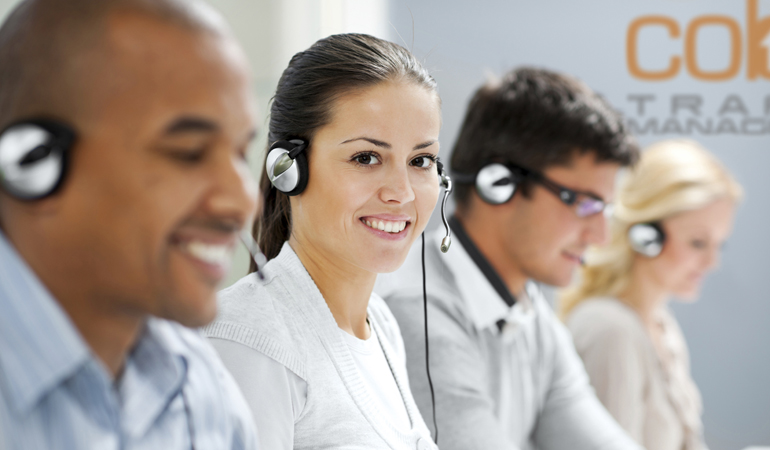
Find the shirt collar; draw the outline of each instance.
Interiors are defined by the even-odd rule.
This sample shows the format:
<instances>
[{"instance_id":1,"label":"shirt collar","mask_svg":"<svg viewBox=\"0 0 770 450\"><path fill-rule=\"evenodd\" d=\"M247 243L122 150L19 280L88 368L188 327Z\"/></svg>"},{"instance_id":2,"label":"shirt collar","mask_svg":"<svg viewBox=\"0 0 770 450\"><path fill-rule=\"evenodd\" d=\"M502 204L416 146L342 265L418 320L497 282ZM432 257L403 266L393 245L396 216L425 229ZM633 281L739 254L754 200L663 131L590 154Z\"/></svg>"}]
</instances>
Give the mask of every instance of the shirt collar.
<instances>
[{"instance_id":1,"label":"shirt collar","mask_svg":"<svg viewBox=\"0 0 770 450\"><path fill-rule=\"evenodd\" d=\"M178 333L173 330L174 325L162 319L149 318L142 334L126 360L126 365L117 387L121 402L122 417L131 419L123 423L126 433L137 439L145 435L174 398L180 394L188 376L188 360L185 356L187 348ZM189 408L187 398L183 396L185 408Z\"/></svg>"},{"instance_id":2,"label":"shirt collar","mask_svg":"<svg viewBox=\"0 0 770 450\"><path fill-rule=\"evenodd\" d=\"M449 221L453 232L457 238L458 245L452 247L453 256L444 260L454 275L455 280L461 293L467 304L472 319L477 328L482 329L494 326L496 331L502 331L505 322L518 322L529 319L533 312L531 298L537 294L535 285L528 281L525 287L525 291L520 298L514 297L507 288L499 275L473 242L457 219L453 216ZM439 240L444 236L437 234Z\"/></svg>"},{"instance_id":3,"label":"shirt collar","mask_svg":"<svg viewBox=\"0 0 770 450\"><path fill-rule=\"evenodd\" d=\"M28 411L50 390L54 388L76 371L89 359L90 350L65 312L4 235L0 231L0 362L7 385L7 395L17 413L23 414Z\"/></svg>"},{"instance_id":4,"label":"shirt collar","mask_svg":"<svg viewBox=\"0 0 770 450\"><path fill-rule=\"evenodd\" d=\"M452 273L462 296L466 303L472 320L478 329L483 329L495 325L498 321L507 317L510 308L470 255L466 247L470 241L469 237L460 239L459 235L464 233L457 220L453 217L451 221L452 230L458 239L450 250L452 256L444 259L449 269ZM436 237L439 241L443 237L443 233L436 233ZM474 245L471 251L476 250Z\"/></svg>"}]
</instances>

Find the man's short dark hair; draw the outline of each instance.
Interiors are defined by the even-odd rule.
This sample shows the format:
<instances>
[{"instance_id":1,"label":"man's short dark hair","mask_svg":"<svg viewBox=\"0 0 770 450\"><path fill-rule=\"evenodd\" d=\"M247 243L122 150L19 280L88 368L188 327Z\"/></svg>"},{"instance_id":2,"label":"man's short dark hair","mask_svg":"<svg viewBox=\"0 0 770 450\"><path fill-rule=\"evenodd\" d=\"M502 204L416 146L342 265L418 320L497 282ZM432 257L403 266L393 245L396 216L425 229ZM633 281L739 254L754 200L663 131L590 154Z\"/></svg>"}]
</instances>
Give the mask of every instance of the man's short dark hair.
<instances>
[{"instance_id":1,"label":"man's short dark hair","mask_svg":"<svg viewBox=\"0 0 770 450\"><path fill-rule=\"evenodd\" d=\"M633 138L628 132L619 113L604 99L579 80L563 74L542 69L524 67L509 72L500 80L487 83L477 90L470 103L451 157L451 168L454 172L475 173L489 162L496 162L514 164L539 172L556 165L569 165L576 155L589 152L595 154L597 162L613 162L627 167L638 159L639 149ZM458 206L467 206L473 185L458 184L454 195ZM526 184L521 190L527 195Z\"/></svg>"},{"instance_id":2,"label":"man's short dark hair","mask_svg":"<svg viewBox=\"0 0 770 450\"><path fill-rule=\"evenodd\" d=\"M114 11L135 12L197 32L224 33L228 27L215 11L202 0L24 0L18 3L0 27L0 129L17 120L42 116L66 121L76 126L76 119L83 103L84 94L92 89L91 83L100 76L93 60L86 60L87 55L104 43L107 33L106 18Z\"/></svg>"}]
</instances>

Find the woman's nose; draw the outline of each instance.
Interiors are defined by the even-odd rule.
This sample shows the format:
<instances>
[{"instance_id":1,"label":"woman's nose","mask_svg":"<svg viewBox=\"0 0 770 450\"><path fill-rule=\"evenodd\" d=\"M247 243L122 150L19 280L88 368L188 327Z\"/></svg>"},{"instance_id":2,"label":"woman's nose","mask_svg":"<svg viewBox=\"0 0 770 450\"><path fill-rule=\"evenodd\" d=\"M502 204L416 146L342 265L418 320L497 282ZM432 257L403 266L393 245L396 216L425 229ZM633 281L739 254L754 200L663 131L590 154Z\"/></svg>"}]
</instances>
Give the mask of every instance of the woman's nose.
<instances>
[{"instance_id":1,"label":"woman's nose","mask_svg":"<svg viewBox=\"0 0 770 450\"><path fill-rule=\"evenodd\" d=\"M383 202L390 203L407 203L414 200L415 196L409 176L407 167L392 167L387 170L387 174L383 181L383 184L380 190L380 197Z\"/></svg>"}]
</instances>

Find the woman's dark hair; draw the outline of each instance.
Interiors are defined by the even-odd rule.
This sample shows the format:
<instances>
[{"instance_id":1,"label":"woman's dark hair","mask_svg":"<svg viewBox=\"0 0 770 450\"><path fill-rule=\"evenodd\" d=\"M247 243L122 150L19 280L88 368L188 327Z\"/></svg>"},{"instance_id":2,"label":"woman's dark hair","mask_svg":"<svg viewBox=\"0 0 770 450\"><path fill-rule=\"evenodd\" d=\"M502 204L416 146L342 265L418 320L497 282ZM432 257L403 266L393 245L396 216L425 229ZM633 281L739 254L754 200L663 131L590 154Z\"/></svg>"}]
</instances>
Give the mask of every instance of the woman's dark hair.
<instances>
[{"instance_id":1,"label":"woman's dark hair","mask_svg":"<svg viewBox=\"0 0 770 450\"><path fill-rule=\"evenodd\" d=\"M356 90L367 88L386 81L405 81L414 83L433 92L438 92L436 82L418 60L406 49L396 44L365 34L339 34L319 40L308 49L294 55L281 77L271 104L269 126L268 146L279 140L302 139L310 143L308 151L312 150L312 139L316 131L330 122L334 103L339 98ZM263 200L263 212L254 225L253 234L269 260L278 255L284 242L289 238L291 229L291 214L289 197L273 188L263 165L260 184ZM256 270L252 262L251 272Z\"/></svg>"},{"instance_id":2,"label":"woman's dark hair","mask_svg":"<svg viewBox=\"0 0 770 450\"><path fill-rule=\"evenodd\" d=\"M565 74L537 68L523 67L507 73L501 80L489 82L477 90L469 104L463 124L453 150L451 161L452 172L475 173L490 162L510 163L540 172L552 166L569 165L576 154L592 152L598 162L613 162L625 167L637 161L639 151L638 146L624 124L621 116L608 102L582 82ZM453 196L459 208L468 206L473 185L457 184ZM521 186L522 194L527 195L529 186L525 183Z\"/></svg>"}]
</instances>

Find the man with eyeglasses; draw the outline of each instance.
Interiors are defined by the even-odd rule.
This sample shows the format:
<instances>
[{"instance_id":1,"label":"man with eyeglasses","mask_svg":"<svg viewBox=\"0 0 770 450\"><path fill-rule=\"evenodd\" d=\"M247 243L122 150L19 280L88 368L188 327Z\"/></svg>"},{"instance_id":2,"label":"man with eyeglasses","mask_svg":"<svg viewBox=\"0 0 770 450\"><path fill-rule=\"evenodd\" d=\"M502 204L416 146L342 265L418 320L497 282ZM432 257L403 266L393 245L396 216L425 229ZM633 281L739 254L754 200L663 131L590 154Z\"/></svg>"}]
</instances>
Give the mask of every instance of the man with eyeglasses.
<instances>
[{"instance_id":1,"label":"man with eyeglasses","mask_svg":"<svg viewBox=\"0 0 770 450\"><path fill-rule=\"evenodd\" d=\"M604 100L579 81L563 74L523 67L481 87L471 101L450 161L455 189L456 210L449 223L456 241L445 256L438 251L444 230L426 237L425 257L430 365L435 391L435 412L441 449L512 449L638 449L637 445L621 430L596 398L566 329L558 321L536 283L567 286L588 245L603 243L608 233L606 220L618 170L635 162L639 150L616 112ZM400 270L379 280L377 285L399 322L406 345L411 388L426 422L432 425L431 391L425 369L421 250L415 247Z\"/></svg>"}]
</instances>

